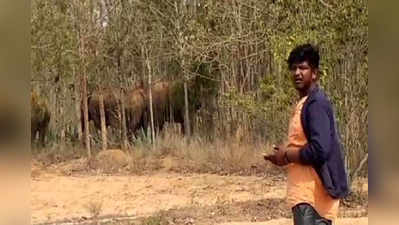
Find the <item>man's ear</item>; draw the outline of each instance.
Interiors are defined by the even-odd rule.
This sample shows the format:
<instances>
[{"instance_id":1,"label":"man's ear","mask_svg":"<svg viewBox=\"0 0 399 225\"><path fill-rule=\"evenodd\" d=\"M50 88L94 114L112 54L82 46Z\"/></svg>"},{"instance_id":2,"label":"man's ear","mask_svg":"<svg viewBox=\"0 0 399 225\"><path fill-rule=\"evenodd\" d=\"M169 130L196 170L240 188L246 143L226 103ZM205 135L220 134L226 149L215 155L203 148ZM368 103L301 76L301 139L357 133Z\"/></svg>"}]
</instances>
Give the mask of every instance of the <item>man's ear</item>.
<instances>
[{"instance_id":1,"label":"man's ear","mask_svg":"<svg viewBox=\"0 0 399 225\"><path fill-rule=\"evenodd\" d=\"M318 69L312 69L312 80L315 81L318 79L318 73L319 73Z\"/></svg>"}]
</instances>

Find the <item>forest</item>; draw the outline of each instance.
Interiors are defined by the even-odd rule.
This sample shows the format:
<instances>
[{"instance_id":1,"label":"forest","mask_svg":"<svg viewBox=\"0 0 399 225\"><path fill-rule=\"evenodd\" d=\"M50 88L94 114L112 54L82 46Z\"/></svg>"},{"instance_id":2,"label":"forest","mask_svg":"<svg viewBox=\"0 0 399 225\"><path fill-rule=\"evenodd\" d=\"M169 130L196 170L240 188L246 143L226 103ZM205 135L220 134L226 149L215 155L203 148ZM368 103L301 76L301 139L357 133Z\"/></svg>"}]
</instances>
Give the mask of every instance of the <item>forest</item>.
<instances>
[{"instance_id":1,"label":"forest","mask_svg":"<svg viewBox=\"0 0 399 225\"><path fill-rule=\"evenodd\" d=\"M170 136L166 132L175 132L182 137L175 139L174 148L191 149L195 145L204 147L226 145L231 149L236 150L243 146L251 146L258 152L272 144L284 141L293 105L297 99L297 94L292 84L287 64L288 53L297 45L307 43L317 46L320 52L320 85L330 98L333 103L347 167L351 176L367 175L368 139L368 5L366 0L344 0L340 1L318 0L131 0L32 0L31 5L31 70L32 138L33 154L63 155L66 151L71 155L89 156L105 149L118 148L127 150L161 148ZM238 151L228 154L240 154L238 161L245 157ZM219 151L216 146L212 151Z\"/></svg>"}]
</instances>

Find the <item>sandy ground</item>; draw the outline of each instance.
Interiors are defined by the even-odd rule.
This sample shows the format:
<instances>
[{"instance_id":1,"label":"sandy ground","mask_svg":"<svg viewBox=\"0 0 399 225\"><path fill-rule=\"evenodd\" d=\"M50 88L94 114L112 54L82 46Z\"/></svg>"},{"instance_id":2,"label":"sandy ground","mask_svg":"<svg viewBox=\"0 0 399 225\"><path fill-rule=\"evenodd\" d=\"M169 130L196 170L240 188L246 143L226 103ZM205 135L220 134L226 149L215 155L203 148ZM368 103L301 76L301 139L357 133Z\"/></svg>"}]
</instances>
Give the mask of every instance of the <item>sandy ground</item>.
<instances>
[{"instance_id":1,"label":"sandy ground","mask_svg":"<svg viewBox=\"0 0 399 225\"><path fill-rule=\"evenodd\" d=\"M36 171L32 173L31 188L31 224L53 223L74 218L89 218L96 215L101 216L131 216L146 217L157 214L161 211L169 210L167 216L177 224L188 224L255 225L259 224L268 225L290 225L289 211L285 210L284 198L285 194L285 181L264 177L223 176L207 174L196 174L184 175L172 173L161 173L149 176L107 176L71 175L67 176L46 171ZM340 218L337 224L348 225L368 225L367 215L362 215L358 218Z\"/></svg>"},{"instance_id":2,"label":"sandy ground","mask_svg":"<svg viewBox=\"0 0 399 225\"><path fill-rule=\"evenodd\" d=\"M276 220L272 220L264 222L257 222L253 223L243 222L237 222L225 223L219 224L222 225L292 225L292 220L288 219L274 219ZM368 219L367 217L363 217L361 218L340 218L336 223L336 225L368 225Z\"/></svg>"}]
</instances>

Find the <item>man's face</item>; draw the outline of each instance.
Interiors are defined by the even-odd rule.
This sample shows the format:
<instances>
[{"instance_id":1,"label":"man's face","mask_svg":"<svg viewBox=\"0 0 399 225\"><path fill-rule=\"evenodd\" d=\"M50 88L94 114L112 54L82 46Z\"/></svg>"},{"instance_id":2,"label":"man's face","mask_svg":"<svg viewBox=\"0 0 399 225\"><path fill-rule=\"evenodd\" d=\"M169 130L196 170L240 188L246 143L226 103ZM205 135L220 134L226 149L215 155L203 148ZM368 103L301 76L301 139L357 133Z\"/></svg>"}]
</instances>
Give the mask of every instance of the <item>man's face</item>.
<instances>
[{"instance_id":1,"label":"man's face","mask_svg":"<svg viewBox=\"0 0 399 225\"><path fill-rule=\"evenodd\" d=\"M290 70L292 75L293 82L296 89L300 91L305 91L310 88L311 84L316 81L317 75L317 69L312 69L312 67L307 63L309 62L305 61L301 63L295 63L291 66Z\"/></svg>"}]
</instances>

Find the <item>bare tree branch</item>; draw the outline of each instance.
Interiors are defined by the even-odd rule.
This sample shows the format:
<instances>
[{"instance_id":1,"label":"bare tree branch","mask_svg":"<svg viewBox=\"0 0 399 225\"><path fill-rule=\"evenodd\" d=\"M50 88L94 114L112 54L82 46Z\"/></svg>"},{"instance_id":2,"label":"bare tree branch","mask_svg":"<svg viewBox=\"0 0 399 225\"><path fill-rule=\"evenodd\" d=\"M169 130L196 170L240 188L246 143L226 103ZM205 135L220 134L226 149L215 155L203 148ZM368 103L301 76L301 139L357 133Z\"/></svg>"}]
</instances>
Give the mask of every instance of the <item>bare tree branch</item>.
<instances>
[{"instance_id":1,"label":"bare tree branch","mask_svg":"<svg viewBox=\"0 0 399 225\"><path fill-rule=\"evenodd\" d=\"M353 173L352 172L351 180L355 179L358 175L358 174L361 170L367 161L368 159L368 153L366 153L366 154L363 158L359 165Z\"/></svg>"},{"instance_id":2,"label":"bare tree branch","mask_svg":"<svg viewBox=\"0 0 399 225\"><path fill-rule=\"evenodd\" d=\"M322 4L326 7L334 12L337 12L333 7L325 2L323 1L325 0L319 0L321 4Z\"/></svg>"}]
</instances>

